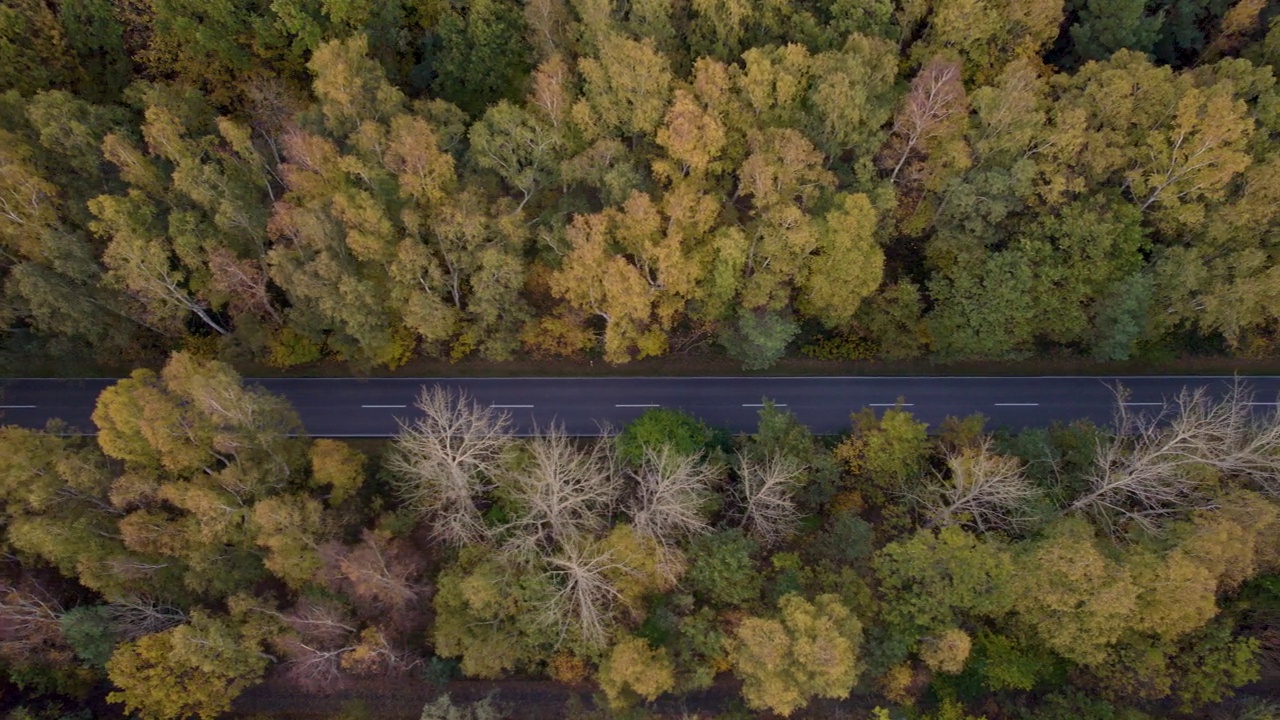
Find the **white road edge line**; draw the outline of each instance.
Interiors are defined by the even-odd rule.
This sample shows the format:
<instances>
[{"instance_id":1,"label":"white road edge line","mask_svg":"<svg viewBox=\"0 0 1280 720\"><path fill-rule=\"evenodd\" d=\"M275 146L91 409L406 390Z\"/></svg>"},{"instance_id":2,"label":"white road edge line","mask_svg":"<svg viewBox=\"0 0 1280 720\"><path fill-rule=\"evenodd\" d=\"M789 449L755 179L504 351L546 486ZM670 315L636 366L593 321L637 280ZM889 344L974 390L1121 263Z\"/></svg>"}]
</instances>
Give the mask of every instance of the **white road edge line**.
<instances>
[{"instance_id":1,"label":"white road edge line","mask_svg":"<svg viewBox=\"0 0 1280 720\"><path fill-rule=\"evenodd\" d=\"M362 405L361 408L376 409L401 408L406 408L408 405Z\"/></svg>"},{"instance_id":2,"label":"white road edge line","mask_svg":"<svg viewBox=\"0 0 1280 720\"><path fill-rule=\"evenodd\" d=\"M742 407L765 407L765 404L743 404ZM788 404L778 403L773 403L773 407L788 407Z\"/></svg>"},{"instance_id":3,"label":"white road edge line","mask_svg":"<svg viewBox=\"0 0 1280 720\"><path fill-rule=\"evenodd\" d=\"M616 404L615 407L618 408L646 408L661 407L660 405L656 404Z\"/></svg>"},{"instance_id":4,"label":"white road edge line","mask_svg":"<svg viewBox=\"0 0 1280 720\"><path fill-rule=\"evenodd\" d=\"M491 404L490 407L493 408L533 408L535 405L527 404Z\"/></svg>"},{"instance_id":5,"label":"white road edge line","mask_svg":"<svg viewBox=\"0 0 1280 720\"><path fill-rule=\"evenodd\" d=\"M1039 406L1039 403L994 403L994 406L999 407L1034 407Z\"/></svg>"},{"instance_id":6,"label":"white road edge line","mask_svg":"<svg viewBox=\"0 0 1280 720\"><path fill-rule=\"evenodd\" d=\"M871 403L866 406L871 407L912 407L915 405L911 403Z\"/></svg>"},{"instance_id":7,"label":"white road edge line","mask_svg":"<svg viewBox=\"0 0 1280 720\"><path fill-rule=\"evenodd\" d=\"M1120 404L1123 406L1162 406L1166 403L1157 402L1124 402Z\"/></svg>"},{"instance_id":8,"label":"white road edge line","mask_svg":"<svg viewBox=\"0 0 1280 720\"><path fill-rule=\"evenodd\" d=\"M0 409L31 409L38 407L35 405L0 405Z\"/></svg>"}]
</instances>

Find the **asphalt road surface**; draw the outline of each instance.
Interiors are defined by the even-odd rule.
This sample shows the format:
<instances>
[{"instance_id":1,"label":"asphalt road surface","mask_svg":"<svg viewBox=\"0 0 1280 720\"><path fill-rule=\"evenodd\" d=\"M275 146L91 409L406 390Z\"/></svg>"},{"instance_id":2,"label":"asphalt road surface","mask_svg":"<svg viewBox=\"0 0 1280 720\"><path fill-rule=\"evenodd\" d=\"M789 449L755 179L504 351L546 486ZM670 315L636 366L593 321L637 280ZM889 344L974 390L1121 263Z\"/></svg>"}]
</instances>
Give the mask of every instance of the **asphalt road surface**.
<instances>
[{"instance_id":1,"label":"asphalt road surface","mask_svg":"<svg viewBox=\"0 0 1280 720\"><path fill-rule=\"evenodd\" d=\"M1117 386L1126 389L1124 400L1135 411L1159 412L1161 404L1188 387L1207 386L1220 393L1232 378L1183 376L1167 377L851 377L507 378L429 379L415 378L302 378L247 380L286 397L299 412L307 432L318 437L380 437L396 434L399 420L415 417L414 401L422 386L437 384L461 388L480 402L507 410L522 434L560 422L571 434L596 435L604 425L618 428L651 407L677 408L693 414L709 424L738 432L754 430L759 409L766 399L786 408L817 433L836 433L848 429L850 414L864 407L882 409L902 402L915 416L935 426L946 417L980 412L989 418L988 427L1022 428L1087 417L1102 424L1113 418ZM12 379L0 381L0 423L40 428L56 417L77 431L92 433L91 413L98 393L115 381L108 379ZM1259 409L1274 408L1280 393L1280 376L1245 378Z\"/></svg>"}]
</instances>

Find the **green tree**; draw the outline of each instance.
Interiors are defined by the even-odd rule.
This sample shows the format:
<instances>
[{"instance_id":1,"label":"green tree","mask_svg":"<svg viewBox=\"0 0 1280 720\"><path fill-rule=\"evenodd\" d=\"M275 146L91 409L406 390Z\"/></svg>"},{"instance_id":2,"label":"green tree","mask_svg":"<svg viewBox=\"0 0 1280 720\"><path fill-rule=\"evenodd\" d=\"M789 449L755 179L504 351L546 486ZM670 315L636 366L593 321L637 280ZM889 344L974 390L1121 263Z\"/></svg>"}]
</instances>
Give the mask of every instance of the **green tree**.
<instances>
[{"instance_id":1,"label":"green tree","mask_svg":"<svg viewBox=\"0 0 1280 720\"><path fill-rule=\"evenodd\" d=\"M1011 599L1007 590L1016 567L1008 549L994 540L981 539L955 526L948 526L939 531L921 530L908 537L885 546L876 555L873 563L885 600L882 617L889 624L891 632L900 633L909 648L919 638L936 634L960 625L968 617L998 617L1005 612Z\"/></svg>"},{"instance_id":2,"label":"green tree","mask_svg":"<svg viewBox=\"0 0 1280 720\"><path fill-rule=\"evenodd\" d=\"M1105 60L1118 50L1127 49L1149 54L1155 44L1164 20L1161 14L1148 15L1145 0L1074 0L1077 14L1076 21L1069 29L1075 61L1081 63L1091 60Z\"/></svg>"},{"instance_id":3,"label":"green tree","mask_svg":"<svg viewBox=\"0 0 1280 720\"><path fill-rule=\"evenodd\" d=\"M619 458L638 467L644 460L646 449L657 449L668 447L680 457L702 453L712 438L712 429L691 415L679 410L664 408L647 410L624 428L615 441Z\"/></svg>"},{"instance_id":4,"label":"green tree","mask_svg":"<svg viewBox=\"0 0 1280 720\"><path fill-rule=\"evenodd\" d=\"M821 320L830 328L848 328L864 298L869 296L880 286L883 275L884 254L874 237L878 219L868 196L858 194L840 196L834 209L824 216L819 231L818 254L809 260L807 273L801 282L798 304L802 311Z\"/></svg>"},{"instance_id":5,"label":"green tree","mask_svg":"<svg viewBox=\"0 0 1280 720\"><path fill-rule=\"evenodd\" d=\"M442 13L435 30L438 49L432 54L431 67L435 75L431 88L439 96L455 104L474 117L501 99L514 100L523 94L530 70L532 50L527 42L524 16L518 4L509 0L468 0L465 4L451 6Z\"/></svg>"},{"instance_id":6,"label":"green tree","mask_svg":"<svg viewBox=\"0 0 1280 720\"><path fill-rule=\"evenodd\" d=\"M761 596L763 578L757 570L754 557L759 550L759 544L739 529L734 528L697 537L692 540L689 549L690 563L683 580L695 595L714 605L728 608L750 606Z\"/></svg>"},{"instance_id":7,"label":"green tree","mask_svg":"<svg viewBox=\"0 0 1280 720\"><path fill-rule=\"evenodd\" d=\"M799 325L786 314L767 310L763 311L741 310L733 326L723 331L720 341L729 355L736 360L740 360L745 370L762 370L771 367L784 356L789 343L799 332Z\"/></svg>"}]
</instances>

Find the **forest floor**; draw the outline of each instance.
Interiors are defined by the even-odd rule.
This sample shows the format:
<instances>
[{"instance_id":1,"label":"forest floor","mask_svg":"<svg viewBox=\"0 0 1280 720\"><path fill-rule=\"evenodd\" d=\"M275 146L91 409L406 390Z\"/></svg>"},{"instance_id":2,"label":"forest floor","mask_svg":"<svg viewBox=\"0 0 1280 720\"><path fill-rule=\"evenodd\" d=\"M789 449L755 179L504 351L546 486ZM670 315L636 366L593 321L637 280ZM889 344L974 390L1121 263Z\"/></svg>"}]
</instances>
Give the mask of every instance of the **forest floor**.
<instances>
[{"instance_id":1,"label":"forest floor","mask_svg":"<svg viewBox=\"0 0 1280 720\"><path fill-rule=\"evenodd\" d=\"M530 680L475 681L463 680L441 684L409 679L367 679L354 682L327 696L301 693L284 684L270 680L247 691L235 701L233 713L238 717L267 716L277 720L418 720L425 704L446 693L455 704L477 702L492 694L507 718L523 720L603 720L614 716L603 703L603 698L589 686ZM736 710L735 717L775 717L770 714L747 711L742 704L737 680L723 675L710 689L678 698L665 696L646 708L665 718L711 718ZM864 719L875 706L868 697L859 696L843 701L814 701L808 708L793 715L796 720Z\"/></svg>"},{"instance_id":2,"label":"forest floor","mask_svg":"<svg viewBox=\"0 0 1280 720\"><path fill-rule=\"evenodd\" d=\"M233 715L240 718L268 716L274 720L419 720L424 705L447 693L455 704L477 702L492 694L506 718L517 720L604 720L615 716L607 708L598 706L604 699L589 686L530 680L475 681L461 680L442 684L403 679L367 679L354 682L326 696L302 693L281 682L270 680L244 693L234 704ZM744 708L736 680L722 675L710 689L678 698L666 696L646 707L660 717L680 720L729 716L737 718L777 718L769 713L755 713ZM844 701L817 700L791 717L795 720L865 720L876 705L872 696L857 695ZM1274 671L1240 691L1258 698L1280 699L1280 676ZM1011 709L991 702L974 709L990 718L1005 717ZM1209 715L1178 715L1170 705L1171 717L1213 717Z\"/></svg>"}]
</instances>

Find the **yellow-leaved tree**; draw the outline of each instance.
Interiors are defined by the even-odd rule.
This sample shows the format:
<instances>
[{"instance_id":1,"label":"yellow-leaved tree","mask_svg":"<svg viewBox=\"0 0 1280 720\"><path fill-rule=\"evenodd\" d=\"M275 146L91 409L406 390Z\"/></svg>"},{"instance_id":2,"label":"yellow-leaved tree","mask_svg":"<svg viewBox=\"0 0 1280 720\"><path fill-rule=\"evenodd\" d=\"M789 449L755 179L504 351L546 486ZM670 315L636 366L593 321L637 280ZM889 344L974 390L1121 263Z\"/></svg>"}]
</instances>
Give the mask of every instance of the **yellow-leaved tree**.
<instances>
[{"instance_id":1,"label":"yellow-leaved tree","mask_svg":"<svg viewBox=\"0 0 1280 720\"><path fill-rule=\"evenodd\" d=\"M785 595L779 602L780 617L776 619L753 617L746 618L736 631L731 654L735 672L743 681L743 693L749 707L770 710L786 717L806 705L812 697L841 698L850 694L861 670L860 652L862 625L836 594L822 594L810 602L797 595Z\"/></svg>"}]
</instances>

